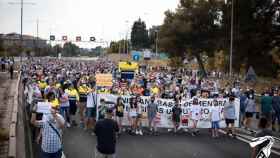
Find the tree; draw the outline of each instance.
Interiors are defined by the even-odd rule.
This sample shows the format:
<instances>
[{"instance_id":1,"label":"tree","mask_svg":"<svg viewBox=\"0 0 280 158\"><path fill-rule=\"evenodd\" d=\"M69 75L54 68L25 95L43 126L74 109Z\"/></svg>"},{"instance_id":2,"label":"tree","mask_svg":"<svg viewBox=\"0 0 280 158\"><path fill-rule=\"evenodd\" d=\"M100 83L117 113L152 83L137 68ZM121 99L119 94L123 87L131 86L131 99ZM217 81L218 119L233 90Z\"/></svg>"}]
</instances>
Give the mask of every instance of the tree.
<instances>
[{"instance_id":1,"label":"tree","mask_svg":"<svg viewBox=\"0 0 280 158\"><path fill-rule=\"evenodd\" d=\"M79 55L80 51L78 46L70 42L68 42L64 44L62 51L62 56L70 57L77 56Z\"/></svg>"},{"instance_id":2,"label":"tree","mask_svg":"<svg viewBox=\"0 0 280 158\"><path fill-rule=\"evenodd\" d=\"M109 54L110 53L118 53L119 51L119 43L114 41L113 40L110 44Z\"/></svg>"},{"instance_id":3,"label":"tree","mask_svg":"<svg viewBox=\"0 0 280 158\"><path fill-rule=\"evenodd\" d=\"M238 71L243 64L246 63L247 70L251 66L253 66L257 73L262 75L269 76L277 74L276 64L272 60L272 56L269 52L276 46L279 44L279 24L276 23L279 18L277 15L277 11L279 11L279 0L271 1L273 0L234 0L235 4L234 24L234 36L233 65L234 69ZM231 5L230 4L223 7L224 13L223 28L224 32L230 28L230 9ZM226 35L229 37L229 34Z\"/></svg>"},{"instance_id":4,"label":"tree","mask_svg":"<svg viewBox=\"0 0 280 158\"><path fill-rule=\"evenodd\" d=\"M219 37L221 29L220 29L219 25L215 24L214 21L218 20L218 3L210 1L198 0L200 1L181 0L179 5L175 12L169 11L165 11L165 17L164 24L161 26L159 34L159 42L162 49L167 52L172 56L179 57L183 60L184 56L188 53L195 57L196 57L202 71L202 75L206 77L206 73L203 62L201 58L201 54L205 51L211 56L213 56L213 50L214 50L220 47Z\"/></svg>"},{"instance_id":5,"label":"tree","mask_svg":"<svg viewBox=\"0 0 280 158\"><path fill-rule=\"evenodd\" d=\"M146 25L144 21L141 21L140 17L138 20L139 21L135 21L132 28L131 37L131 41L133 49L139 50L140 49L148 48L149 47L149 43L148 32L146 28Z\"/></svg>"},{"instance_id":6,"label":"tree","mask_svg":"<svg viewBox=\"0 0 280 158\"><path fill-rule=\"evenodd\" d=\"M120 53L118 52L123 53L129 53L130 43L128 40L121 40L117 41L118 42L112 41L110 44L110 48L108 52L111 53Z\"/></svg>"}]
</instances>

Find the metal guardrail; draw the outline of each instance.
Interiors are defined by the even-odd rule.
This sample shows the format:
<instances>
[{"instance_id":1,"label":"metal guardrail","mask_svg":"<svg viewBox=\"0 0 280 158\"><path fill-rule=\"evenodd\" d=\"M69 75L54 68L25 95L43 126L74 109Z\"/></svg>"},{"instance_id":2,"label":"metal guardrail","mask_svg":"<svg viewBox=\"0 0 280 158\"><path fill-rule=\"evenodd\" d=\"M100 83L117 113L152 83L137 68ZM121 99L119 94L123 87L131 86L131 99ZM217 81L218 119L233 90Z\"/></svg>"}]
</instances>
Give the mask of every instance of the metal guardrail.
<instances>
[{"instance_id":1,"label":"metal guardrail","mask_svg":"<svg viewBox=\"0 0 280 158\"><path fill-rule=\"evenodd\" d=\"M8 157L11 158L16 158L17 156L17 140L16 138L18 118L18 106L19 104L18 99L19 95L18 90L20 82L21 74L21 72L19 72L18 77L16 84L16 88L13 100L13 107L11 119L9 137Z\"/></svg>"}]
</instances>

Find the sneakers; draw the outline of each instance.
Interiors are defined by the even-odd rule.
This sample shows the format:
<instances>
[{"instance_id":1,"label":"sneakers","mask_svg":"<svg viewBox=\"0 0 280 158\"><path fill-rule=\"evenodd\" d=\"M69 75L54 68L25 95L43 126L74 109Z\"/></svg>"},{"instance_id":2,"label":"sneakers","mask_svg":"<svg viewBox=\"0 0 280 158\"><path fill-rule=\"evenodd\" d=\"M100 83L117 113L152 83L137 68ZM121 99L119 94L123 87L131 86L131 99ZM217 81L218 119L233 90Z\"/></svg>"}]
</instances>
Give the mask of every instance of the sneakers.
<instances>
[{"instance_id":1,"label":"sneakers","mask_svg":"<svg viewBox=\"0 0 280 158\"><path fill-rule=\"evenodd\" d=\"M136 135L140 134L138 130L137 129L135 133Z\"/></svg>"},{"instance_id":2,"label":"sneakers","mask_svg":"<svg viewBox=\"0 0 280 158\"><path fill-rule=\"evenodd\" d=\"M173 129L168 129L168 132L171 132L172 130Z\"/></svg>"},{"instance_id":3,"label":"sneakers","mask_svg":"<svg viewBox=\"0 0 280 158\"><path fill-rule=\"evenodd\" d=\"M143 133L142 130L139 130L138 134L139 132L139 136L140 134L142 137Z\"/></svg>"},{"instance_id":4,"label":"sneakers","mask_svg":"<svg viewBox=\"0 0 280 158\"><path fill-rule=\"evenodd\" d=\"M67 128L70 128L71 126L71 124L67 122L66 125Z\"/></svg>"}]
</instances>

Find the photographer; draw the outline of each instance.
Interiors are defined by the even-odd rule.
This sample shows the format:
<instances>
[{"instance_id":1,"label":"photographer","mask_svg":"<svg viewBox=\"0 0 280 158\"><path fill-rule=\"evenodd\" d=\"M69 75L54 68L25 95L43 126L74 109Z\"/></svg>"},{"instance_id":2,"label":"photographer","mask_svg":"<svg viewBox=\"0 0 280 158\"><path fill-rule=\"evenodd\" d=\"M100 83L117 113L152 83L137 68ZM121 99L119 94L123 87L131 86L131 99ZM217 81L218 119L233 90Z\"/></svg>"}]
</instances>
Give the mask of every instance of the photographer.
<instances>
[{"instance_id":1,"label":"photographer","mask_svg":"<svg viewBox=\"0 0 280 158\"><path fill-rule=\"evenodd\" d=\"M43 119L41 120L36 120L36 113L35 109L32 113L31 122L34 126L42 128L42 142L41 146L42 150L42 158L61 158L62 154L62 137L61 139L62 133L62 129L64 128L64 124L65 122L63 117L59 114L58 107L52 105L51 109L50 110L50 114L45 114ZM52 101L55 96L55 94L51 92L47 94L48 101Z\"/></svg>"}]
</instances>

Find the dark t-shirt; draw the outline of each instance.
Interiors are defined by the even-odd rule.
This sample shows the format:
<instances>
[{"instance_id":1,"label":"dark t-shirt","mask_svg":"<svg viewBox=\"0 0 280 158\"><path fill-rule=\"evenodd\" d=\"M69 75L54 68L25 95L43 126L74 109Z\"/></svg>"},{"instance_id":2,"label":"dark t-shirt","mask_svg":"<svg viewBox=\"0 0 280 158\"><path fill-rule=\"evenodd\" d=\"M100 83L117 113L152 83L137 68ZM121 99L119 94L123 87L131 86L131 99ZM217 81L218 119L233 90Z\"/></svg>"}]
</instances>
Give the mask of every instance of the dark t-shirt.
<instances>
[{"instance_id":1,"label":"dark t-shirt","mask_svg":"<svg viewBox=\"0 0 280 158\"><path fill-rule=\"evenodd\" d=\"M116 116L121 117L125 116L124 115L124 108L125 108L124 104L119 104L121 105L117 105L115 106L116 112Z\"/></svg>"},{"instance_id":2,"label":"dark t-shirt","mask_svg":"<svg viewBox=\"0 0 280 158\"><path fill-rule=\"evenodd\" d=\"M97 148L100 153L105 154L113 154L115 153L116 141L116 134L119 130L117 122L111 119L103 119L99 121L98 121L95 128L95 131L94 131L97 137Z\"/></svg>"},{"instance_id":3,"label":"dark t-shirt","mask_svg":"<svg viewBox=\"0 0 280 158\"><path fill-rule=\"evenodd\" d=\"M181 113L182 113L182 109L179 107L174 106L172 109L173 118L174 117L180 117Z\"/></svg>"}]
</instances>

